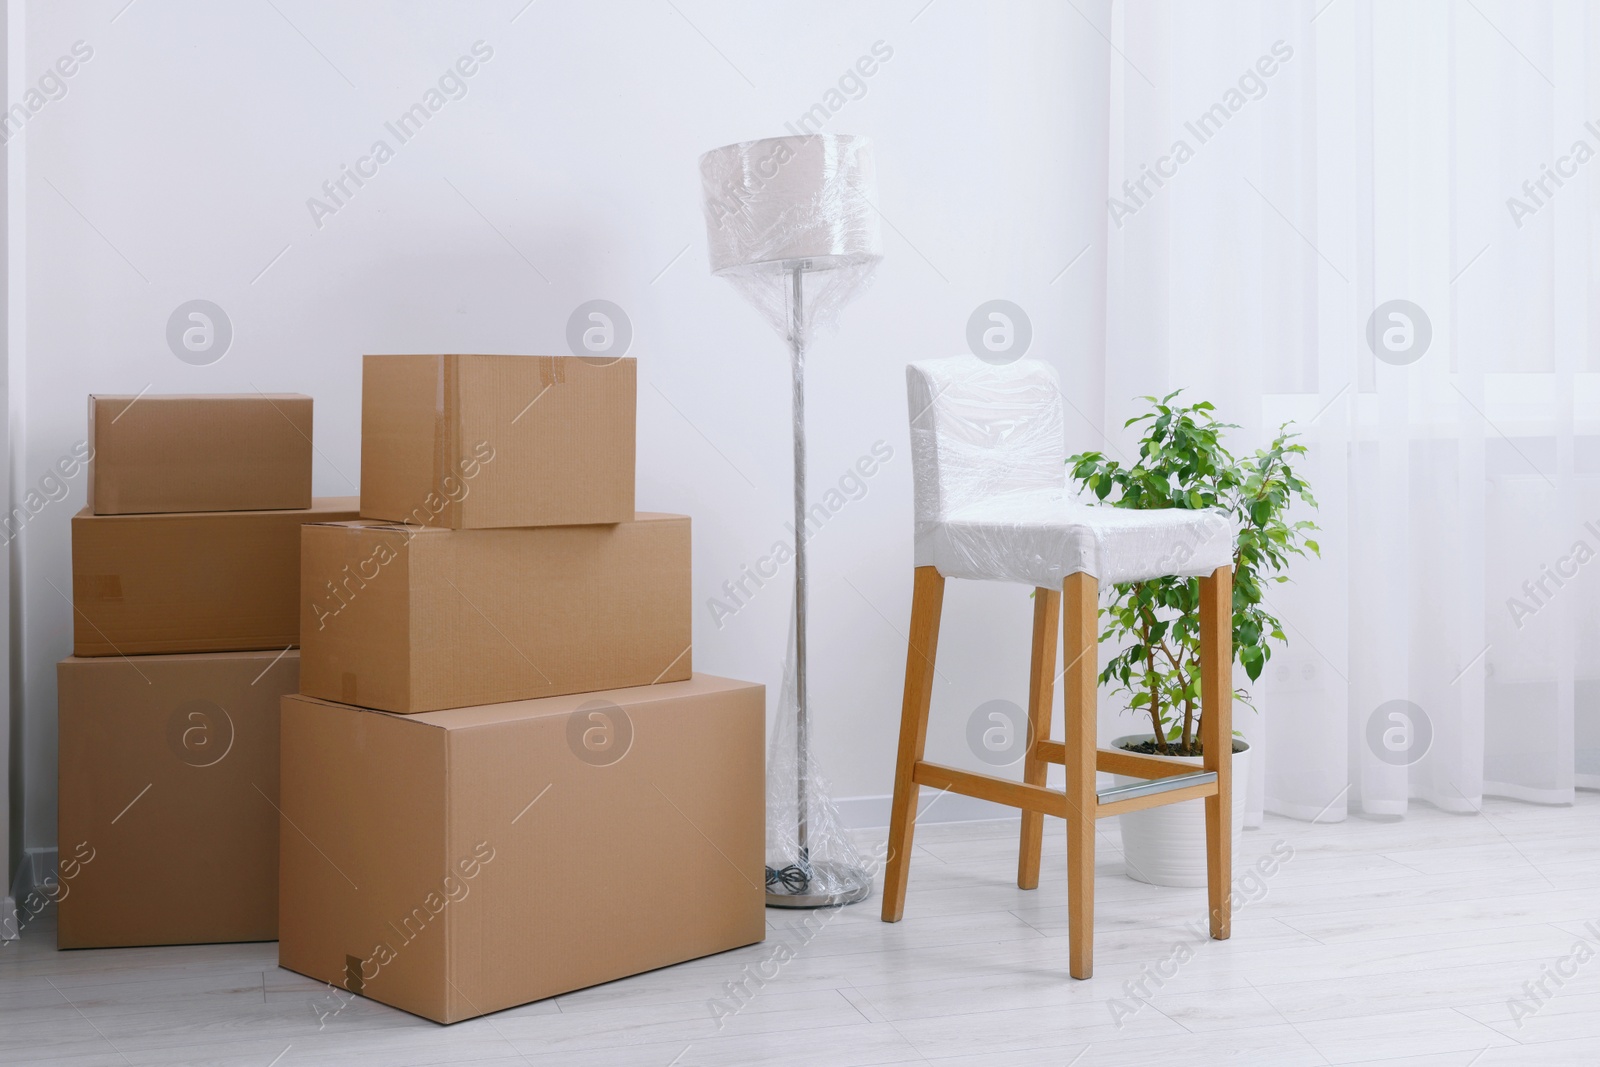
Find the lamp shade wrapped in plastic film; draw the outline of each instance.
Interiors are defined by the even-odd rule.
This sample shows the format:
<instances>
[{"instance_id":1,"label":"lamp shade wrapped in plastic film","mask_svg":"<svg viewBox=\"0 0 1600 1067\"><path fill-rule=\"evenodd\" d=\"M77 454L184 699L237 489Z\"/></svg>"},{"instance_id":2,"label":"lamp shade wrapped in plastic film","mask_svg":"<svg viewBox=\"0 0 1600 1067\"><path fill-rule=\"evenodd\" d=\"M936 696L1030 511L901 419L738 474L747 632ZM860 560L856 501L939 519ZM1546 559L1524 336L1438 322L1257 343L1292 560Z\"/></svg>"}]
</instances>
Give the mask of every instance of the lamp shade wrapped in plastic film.
<instances>
[{"instance_id":1,"label":"lamp shade wrapped in plastic film","mask_svg":"<svg viewBox=\"0 0 1600 1067\"><path fill-rule=\"evenodd\" d=\"M783 336L790 332L792 311L786 274L798 264L816 275L806 293L801 340L806 341L815 325L831 322L839 310L863 291L883 252L876 208L876 179L869 140L861 136L820 134L771 138L728 145L702 154L700 162L711 271L731 282Z\"/></svg>"}]
</instances>

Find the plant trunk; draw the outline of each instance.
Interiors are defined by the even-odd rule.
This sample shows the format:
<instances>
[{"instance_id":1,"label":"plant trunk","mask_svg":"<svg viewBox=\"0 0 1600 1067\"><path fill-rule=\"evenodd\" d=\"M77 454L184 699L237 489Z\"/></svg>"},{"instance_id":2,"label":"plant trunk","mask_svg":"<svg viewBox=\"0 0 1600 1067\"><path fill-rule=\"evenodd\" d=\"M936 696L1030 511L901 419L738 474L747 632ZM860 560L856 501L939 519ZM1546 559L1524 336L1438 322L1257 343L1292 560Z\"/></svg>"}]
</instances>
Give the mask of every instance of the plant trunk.
<instances>
[{"instance_id":1,"label":"plant trunk","mask_svg":"<svg viewBox=\"0 0 1600 1067\"><path fill-rule=\"evenodd\" d=\"M1147 655L1147 677L1150 688L1150 712L1157 753L1168 754L1168 749L1161 723L1159 696L1160 690L1159 678L1155 670L1155 652L1150 640L1150 625L1147 618L1144 626L1143 634Z\"/></svg>"}]
</instances>

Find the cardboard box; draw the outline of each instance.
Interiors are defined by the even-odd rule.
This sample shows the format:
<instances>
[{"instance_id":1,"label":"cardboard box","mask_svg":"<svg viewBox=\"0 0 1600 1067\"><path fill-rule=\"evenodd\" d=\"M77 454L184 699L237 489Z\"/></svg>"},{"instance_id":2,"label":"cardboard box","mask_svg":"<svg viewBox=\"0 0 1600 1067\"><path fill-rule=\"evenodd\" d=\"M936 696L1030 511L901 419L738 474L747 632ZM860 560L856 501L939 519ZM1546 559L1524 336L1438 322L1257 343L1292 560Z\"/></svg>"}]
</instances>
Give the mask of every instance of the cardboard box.
<instances>
[{"instance_id":1,"label":"cardboard box","mask_svg":"<svg viewBox=\"0 0 1600 1067\"><path fill-rule=\"evenodd\" d=\"M233 395L91 395L89 399L88 438L91 449L88 500L92 512L98 515L310 508L312 500L312 398L296 394L241 394Z\"/></svg>"},{"instance_id":2,"label":"cardboard box","mask_svg":"<svg viewBox=\"0 0 1600 1067\"><path fill-rule=\"evenodd\" d=\"M363 365L361 487L362 517L458 529L626 522L634 513L636 390L636 367L634 359L490 355L368 355Z\"/></svg>"},{"instance_id":3,"label":"cardboard box","mask_svg":"<svg viewBox=\"0 0 1600 1067\"><path fill-rule=\"evenodd\" d=\"M302 693L402 714L687 679L691 672L690 522L686 516L641 513L621 524L458 531L362 521L304 526L302 533Z\"/></svg>"},{"instance_id":4,"label":"cardboard box","mask_svg":"<svg viewBox=\"0 0 1600 1067\"><path fill-rule=\"evenodd\" d=\"M286 827L281 839L280 966L334 986L326 1011L337 1011L347 990L436 1021L452 1022L763 940L764 932L764 690L761 686L698 674L689 681L401 717L293 695L282 702L282 806Z\"/></svg>"},{"instance_id":5,"label":"cardboard box","mask_svg":"<svg viewBox=\"0 0 1600 1067\"><path fill-rule=\"evenodd\" d=\"M58 664L59 750L58 840L60 849L58 947L75 948L273 940L277 932L279 724L281 698L297 688L298 652L290 651L63 660Z\"/></svg>"},{"instance_id":6,"label":"cardboard box","mask_svg":"<svg viewBox=\"0 0 1600 1067\"><path fill-rule=\"evenodd\" d=\"M72 519L74 651L77 656L95 656L264 649L278 650L299 644L300 525L307 522L349 519L357 514L356 498L318 498L311 509L110 516L95 516L86 508Z\"/></svg>"}]
</instances>

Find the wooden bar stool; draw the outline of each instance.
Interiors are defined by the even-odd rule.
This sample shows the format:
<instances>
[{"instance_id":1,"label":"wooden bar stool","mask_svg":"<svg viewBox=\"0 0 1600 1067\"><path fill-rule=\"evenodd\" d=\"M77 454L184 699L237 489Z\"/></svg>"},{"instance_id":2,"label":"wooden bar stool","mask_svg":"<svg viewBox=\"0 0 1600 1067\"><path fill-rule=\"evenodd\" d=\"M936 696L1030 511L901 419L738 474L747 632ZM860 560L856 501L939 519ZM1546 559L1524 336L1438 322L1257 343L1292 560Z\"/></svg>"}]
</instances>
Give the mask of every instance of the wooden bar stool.
<instances>
[{"instance_id":1,"label":"wooden bar stool","mask_svg":"<svg viewBox=\"0 0 1600 1067\"><path fill-rule=\"evenodd\" d=\"M1095 819L1204 797L1211 934L1216 940L1229 937L1231 865L1231 599L1234 524L1219 512L1121 509L1079 502L1066 486L1063 402L1054 368L1035 360L995 366L969 356L910 364L908 380L916 518L916 567L882 918L895 923L903 916L919 786L926 785L1022 809L1018 886L1037 888L1044 814L1066 819L1071 976L1084 980L1092 975ZM1098 584L1137 581L1170 575L1200 578L1203 769L1174 775L1169 761L1097 746ZM945 578L1017 582L1035 587L1028 716L1030 735L1022 783L927 762L924 751ZM1057 635L1064 597L1065 739L1049 740ZM1097 770L1144 779L1131 785L1097 791ZM1046 789L1048 764L1065 766L1066 790Z\"/></svg>"}]
</instances>

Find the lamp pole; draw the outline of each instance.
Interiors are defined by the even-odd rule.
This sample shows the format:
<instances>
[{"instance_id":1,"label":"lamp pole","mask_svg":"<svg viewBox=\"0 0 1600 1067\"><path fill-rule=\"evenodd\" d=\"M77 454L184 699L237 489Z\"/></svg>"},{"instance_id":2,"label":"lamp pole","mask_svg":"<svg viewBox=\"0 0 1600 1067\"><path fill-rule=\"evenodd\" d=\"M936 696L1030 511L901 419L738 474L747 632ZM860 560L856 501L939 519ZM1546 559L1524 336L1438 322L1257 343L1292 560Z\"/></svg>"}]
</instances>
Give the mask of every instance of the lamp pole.
<instances>
[{"instance_id":1,"label":"lamp pole","mask_svg":"<svg viewBox=\"0 0 1600 1067\"><path fill-rule=\"evenodd\" d=\"M792 313L790 329L794 432L793 477L794 487L796 682L796 712L797 760L796 764L798 865L809 878L811 872L808 833L808 740L806 606L806 531L803 278L806 262L800 261L792 265Z\"/></svg>"},{"instance_id":2,"label":"lamp pole","mask_svg":"<svg viewBox=\"0 0 1600 1067\"><path fill-rule=\"evenodd\" d=\"M807 665L806 458L804 398L805 325L803 295L803 274L812 267L812 260L797 260L785 264L789 293L790 315L789 334L792 362L794 525L795 593L796 799L796 854L793 864L781 871L783 889L767 891L767 905L791 908L829 907L857 902L870 894L872 879L866 870L826 859L814 865L810 853L809 805L811 797Z\"/></svg>"}]
</instances>

